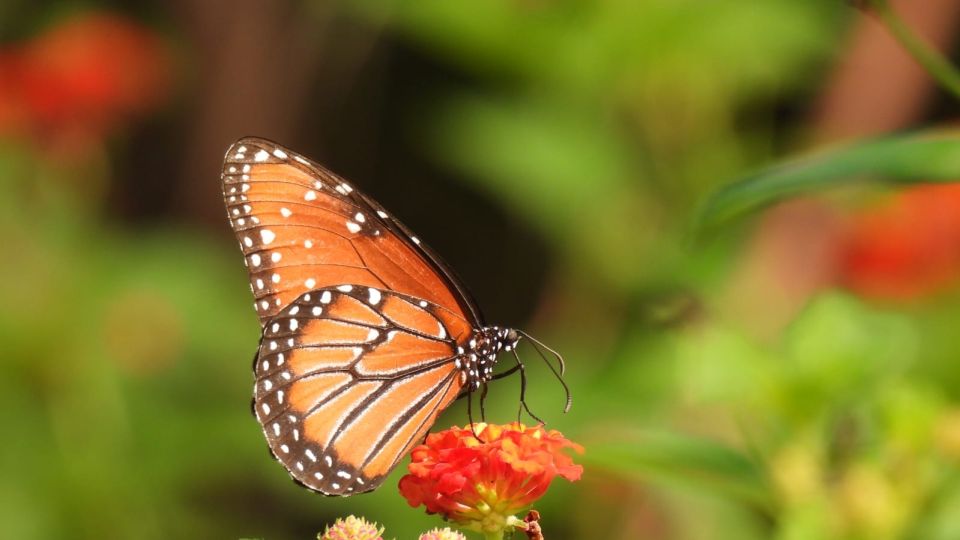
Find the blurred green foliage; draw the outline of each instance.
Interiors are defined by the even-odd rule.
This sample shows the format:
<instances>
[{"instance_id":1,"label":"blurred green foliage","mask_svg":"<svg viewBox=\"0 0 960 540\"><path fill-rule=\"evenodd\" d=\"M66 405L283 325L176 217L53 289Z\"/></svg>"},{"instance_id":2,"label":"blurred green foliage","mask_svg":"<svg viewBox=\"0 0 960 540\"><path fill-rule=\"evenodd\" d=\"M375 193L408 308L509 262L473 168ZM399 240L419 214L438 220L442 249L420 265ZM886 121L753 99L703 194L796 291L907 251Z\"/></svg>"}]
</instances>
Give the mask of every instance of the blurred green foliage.
<instances>
[{"instance_id":1,"label":"blurred green foliage","mask_svg":"<svg viewBox=\"0 0 960 540\"><path fill-rule=\"evenodd\" d=\"M960 135L950 130L935 130L862 142L818 155L803 157L794 161L786 162L724 187L711 196L698 216L698 232L703 233L723 225L730 219L786 198L836 188L844 183L866 180L908 183L923 182L954 182L960 175Z\"/></svg>"},{"instance_id":2,"label":"blurred green foliage","mask_svg":"<svg viewBox=\"0 0 960 540\"><path fill-rule=\"evenodd\" d=\"M418 2L362 0L344 8L363 20L379 23L479 82L469 89L432 89L430 114L410 122L410 132L433 159L456 170L541 234L555 256L535 334L565 353L576 403L570 415L559 417L560 398L544 367L532 364L531 402L558 428L586 447L584 481L555 487L539 505L547 538L810 539L888 539L947 540L960 537L960 487L955 466L960 456L960 374L953 362L960 350L955 330L960 301L955 294L905 306L880 305L831 288L816 292L780 335L764 338L729 311L728 284L744 231L724 220L768 202L868 174L915 182L954 173L956 137L905 137L837 150L822 159L779 166L707 198L717 187L760 166L785 160L783 126L774 121L777 102L806 99L820 82L849 15L842 2L785 0L677 1L426 0ZM348 499L323 499L296 488L272 459L249 412L250 370L257 332L240 257L226 237L174 222L131 225L110 217L104 193L115 172L98 159L79 169L50 163L34 146L14 138L0 144L0 231L8 256L0 271L0 340L3 344L0 418L9 435L0 453L0 536L16 538L308 537L337 515L362 514L387 526L387 535L410 539L438 521L408 508L388 480L377 493ZM488 416L507 421L515 412L512 382L497 385ZM705 243L690 245L688 233L698 218L720 232ZM466 422L456 406L439 424ZM751 305L751 321L765 318L764 306ZM803 125L789 125L786 138L801 137ZM945 162L928 158L931 141Z\"/></svg>"}]
</instances>

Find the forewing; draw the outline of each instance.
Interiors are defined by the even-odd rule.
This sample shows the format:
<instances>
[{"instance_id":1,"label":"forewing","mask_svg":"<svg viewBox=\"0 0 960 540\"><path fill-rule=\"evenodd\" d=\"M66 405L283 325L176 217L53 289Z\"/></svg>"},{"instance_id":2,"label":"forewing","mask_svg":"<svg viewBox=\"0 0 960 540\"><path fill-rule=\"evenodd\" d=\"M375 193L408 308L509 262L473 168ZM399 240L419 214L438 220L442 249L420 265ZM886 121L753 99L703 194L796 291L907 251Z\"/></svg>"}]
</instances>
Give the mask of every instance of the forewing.
<instances>
[{"instance_id":1,"label":"forewing","mask_svg":"<svg viewBox=\"0 0 960 540\"><path fill-rule=\"evenodd\" d=\"M456 361L457 345L446 324L449 314L445 308L422 299L356 284L318 289L303 294L266 322L255 369L254 409L273 453L299 483L327 495L350 495L374 489L432 426L437 416L456 398L461 388L461 371Z\"/></svg>"},{"instance_id":2,"label":"forewing","mask_svg":"<svg viewBox=\"0 0 960 540\"><path fill-rule=\"evenodd\" d=\"M222 186L229 219L244 254L261 326L297 297L310 290L348 283L394 291L430 301L463 320L459 328L449 329L462 335L472 326L479 326L479 315L465 290L433 253L372 199L360 193L347 182L301 155L266 140L247 137L232 145L226 154L222 174Z\"/></svg>"}]
</instances>

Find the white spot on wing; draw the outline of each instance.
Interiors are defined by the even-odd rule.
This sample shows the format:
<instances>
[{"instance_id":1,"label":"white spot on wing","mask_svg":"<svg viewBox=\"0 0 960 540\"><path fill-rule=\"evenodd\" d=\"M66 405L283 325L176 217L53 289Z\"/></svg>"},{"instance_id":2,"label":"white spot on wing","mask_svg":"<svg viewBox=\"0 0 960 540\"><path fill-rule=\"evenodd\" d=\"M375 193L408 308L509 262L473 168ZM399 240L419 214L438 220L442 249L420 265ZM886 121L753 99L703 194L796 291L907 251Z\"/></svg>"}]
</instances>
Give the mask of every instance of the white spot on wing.
<instances>
[{"instance_id":1,"label":"white spot on wing","mask_svg":"<svg viewBox=\"0 0 960 540\"><path fill-rule=\"evenodd\" d=\"M255 254L251 255L250 260L253 266L258 267L256 266L260 266L261 262L261 258L259 254Z\"/></svg>"},{"instance_id":2,"label":"white spot on wing","mask_svg":"<svg viewBox=\"0 0 960 540\"><path fill-rule=\"evenodd\" d=\"M316 199L317 198L317 194L314 190L309 190L305 193L304 198L307 201L311 201Z\"/></svg>"},{"instance_id":3,"label":"white spot on wing","mask_svg":"<svg viewBox=\"0 0 960 540\"><path fill-rule=\"evenodd\" d=\"M269 155L266 151L261 149L261 150L257 152L254 156L254 160L258 162L263 162L267 160L269 156Z\"/></svg>"},{"instance_id":4,"label":"white spot on wing","mask_svg":"<svg viewBox=\"0 0 960 540\"><path fill-rule=\"evenodd\" d=\"M373 304L377 304L381 301L381 297L382 297L381 293L378 289L374 288L368 288L369 299L369 303Z\"/></svg>"},{"instance_id":5,"label":"white spot on wing","mask_svg":"<svg viewBox=\"0 0 960 540\"><path fill-rule=\"evenodd\" d=\"M310 289L314 288L316 284L316 280L313 278L308 278L304 283L305 286ZM327 294L329 293L324 293Z\"/></svg>"},{"instance_id":6,"label":"white spot on wing","mask_svg":"<svg viewBox=\"0 0 960 540\"><path fill-rule=\"evenodd\" d=\"M280 213L281 213L283 217L287 218L291 216L292 215L292 211L285 207L280 208Z\"/></svg>"},{"instance_id":7,"label":"white spot on wing","mask_svg":"<svg viewBox=\"0 0 960 540\"><path fill-rule=\"evenodd\" d=\"M273 150L273 155L281 159L285 159L288 157L286 153L280 149L278 148Z\"/></svg>"},{"instance_id":8,"label":"white spot on wing","mask_svg":"<svg viewBox=\"0 0 960 540\"><path fill-rule=\"evenodd\" d=\"M358 224L352 221L347 221L346 224L347 229L352 233L357 233L362 228Z\"/></svg>"},{"instance_id":9,"label":"white spot on wing","mask_svg":"<svg viewBox=\"0 0 960 540\"><path fill-rule=\"evenodd\" d=\"M261 237L264 244L269 244L276 238L276 234L272 231L268 229L261 229L260 232Z\"/></svg>"},{"instance_id":10,"label":"white spot on wing","mask_svg":"<svg viewBox=\"0 0 960 540\"><path fill-rule=\"evenodd\" d=\"M281 260L282 256L279 252L273 252L271 255L271 260L273 263L277 263Z\"/></svg>"}]
</instances>

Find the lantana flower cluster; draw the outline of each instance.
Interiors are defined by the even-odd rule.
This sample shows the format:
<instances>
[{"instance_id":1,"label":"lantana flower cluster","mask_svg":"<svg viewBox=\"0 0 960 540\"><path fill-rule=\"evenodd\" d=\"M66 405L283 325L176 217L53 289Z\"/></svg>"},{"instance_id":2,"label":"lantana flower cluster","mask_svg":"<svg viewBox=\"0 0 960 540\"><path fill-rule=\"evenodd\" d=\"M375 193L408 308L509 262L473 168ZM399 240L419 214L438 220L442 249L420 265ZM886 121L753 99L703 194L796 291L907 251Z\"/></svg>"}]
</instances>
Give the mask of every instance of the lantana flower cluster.
<instances>
[{"instance_id":1,"label":"lantana flower cluster","mask_svg":"<svg viewBox=\"0 0 960 540\"><path fill-rule=\"evenodd\" d=\"M429 513L437 513L467 529L495 536L513 528L525 528L524 522L515 515L531 505L544 494L556 476L572 481L579 480L583 467L575 464L566 450L582 453L582 447L566 439L560 432L539 426L529 427L519 423L492 425L481 423L461 428L457 427L429 435L424 444L414 448L408 474L402 478L399 485L401 493L412 507L424 506Z\"/></svg>"}]
</instances>

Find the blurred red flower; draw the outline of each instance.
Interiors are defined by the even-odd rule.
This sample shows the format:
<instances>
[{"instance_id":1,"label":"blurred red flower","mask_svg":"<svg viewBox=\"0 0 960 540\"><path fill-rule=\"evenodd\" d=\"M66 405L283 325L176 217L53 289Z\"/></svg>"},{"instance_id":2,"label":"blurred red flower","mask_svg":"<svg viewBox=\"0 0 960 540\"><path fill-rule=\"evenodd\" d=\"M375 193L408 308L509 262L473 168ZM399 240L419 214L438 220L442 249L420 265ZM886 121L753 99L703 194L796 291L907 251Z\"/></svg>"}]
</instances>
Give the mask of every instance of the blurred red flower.
<instances>
[{"instance_id":1,"label":"blurred red flower","mask_svg":"<svg viewBox=\"0 0 960 540\"><path fill-rule=\"evenodd\" d=\"M153 107L169 92L170 64L166 50L158 37L141 25L112 14L94 13L67 19L25 43L0 47L0 134L28 135L46 140L67 135L101 136L118 122Z\"/></svg>"},{"instance_id":2,"label":"blurred red flower","mask_svg":"<svg viewBox=\"0 0 960 540\"><path fill-rule=\"evenodd\" d=\"M428 513L438 513L466 528L487 533L495 533L516 527L522 528L524 523L513 515L532 504L543 495L556 475L571 481L579 480L583 467L574 464L566 449L582 452L582 447L570 441L557 431L545 429L541 426L527 427L522 424L490 425L480 423L474 425L477 437L470 426L462 428L454 427L428 436L424 444L413 450L409 473L400 480L399 489L411 506L424 505Z\"/></svg>"},{"instance_id":3,"label":"blurred red flower","mask_svg":"<svg viewBox=\"0 0 960 540\"><path fill-rule=\"evenodd\" d=\"M855 216L841 251L840 270L841 283L864 296L879 299L902 300L916 298L940 291L956 283L960 275L960 184L931 184L908 189L892 196L886 201Z\"/></svg>"}]
</instances>

